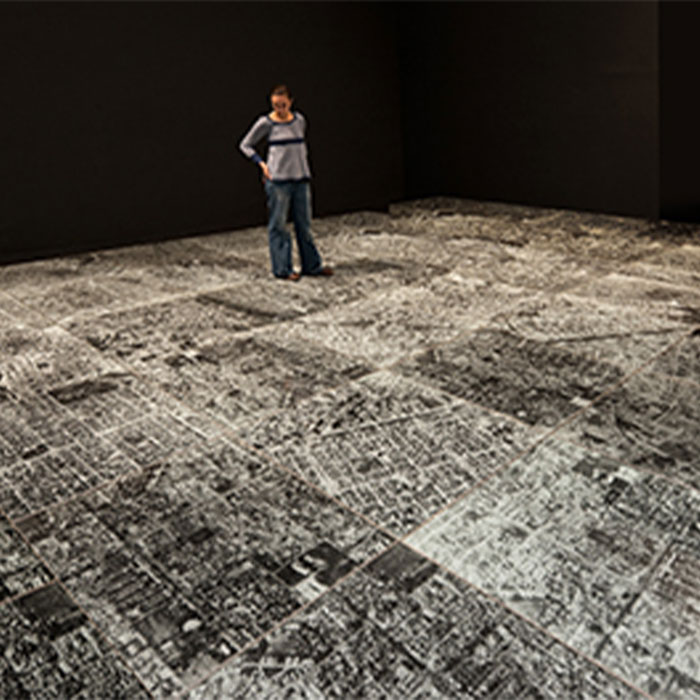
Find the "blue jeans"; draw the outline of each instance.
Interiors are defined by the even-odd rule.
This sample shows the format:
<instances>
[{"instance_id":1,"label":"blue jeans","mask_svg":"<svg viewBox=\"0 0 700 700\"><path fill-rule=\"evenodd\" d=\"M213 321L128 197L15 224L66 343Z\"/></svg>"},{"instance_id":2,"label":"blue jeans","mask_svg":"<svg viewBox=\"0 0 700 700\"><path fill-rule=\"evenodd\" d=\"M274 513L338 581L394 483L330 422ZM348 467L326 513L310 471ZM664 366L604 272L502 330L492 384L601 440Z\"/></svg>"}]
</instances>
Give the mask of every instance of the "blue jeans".
<instances>
[{"instance_id":1,"label":"blue jeans","mask_svg":"<svg viewBox=\"0 0 700 700\"><path fill-rule=\"evenodd\" d=\"M311 220L311 190L309 181L274 183L266 178L264 185L267 196L267 204L269 216L268 227L270 255L273 275L277 277L286 277L293 273L291 236L285 228L290 207L302 266L302 274L309 275L319 274L322 267L321 258L312 238L310 230Z\"/></svg>"}]
</instances>

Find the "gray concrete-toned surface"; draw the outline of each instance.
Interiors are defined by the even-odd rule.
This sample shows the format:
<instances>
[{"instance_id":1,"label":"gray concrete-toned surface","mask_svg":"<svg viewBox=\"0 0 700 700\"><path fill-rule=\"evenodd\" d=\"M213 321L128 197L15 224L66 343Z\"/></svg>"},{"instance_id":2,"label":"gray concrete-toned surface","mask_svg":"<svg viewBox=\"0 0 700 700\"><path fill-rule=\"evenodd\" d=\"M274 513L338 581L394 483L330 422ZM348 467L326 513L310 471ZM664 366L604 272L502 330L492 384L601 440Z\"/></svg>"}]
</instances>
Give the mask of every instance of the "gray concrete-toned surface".
<instances>
[{"instance_id":1,"label":"gray concrete-toned surface","mask_svg":"<svg viewBox=\"0 0 700 700\"><path fill-rule=\"evenodd\" d=\"M700 698L700 227L625 217L441 197L392 204L388 212L356 212L312 220L318 248L336 275L285 282L271 278L265 226L0 267L0 696L10 698L507 698Z\"/></svg>"}]
</instances>

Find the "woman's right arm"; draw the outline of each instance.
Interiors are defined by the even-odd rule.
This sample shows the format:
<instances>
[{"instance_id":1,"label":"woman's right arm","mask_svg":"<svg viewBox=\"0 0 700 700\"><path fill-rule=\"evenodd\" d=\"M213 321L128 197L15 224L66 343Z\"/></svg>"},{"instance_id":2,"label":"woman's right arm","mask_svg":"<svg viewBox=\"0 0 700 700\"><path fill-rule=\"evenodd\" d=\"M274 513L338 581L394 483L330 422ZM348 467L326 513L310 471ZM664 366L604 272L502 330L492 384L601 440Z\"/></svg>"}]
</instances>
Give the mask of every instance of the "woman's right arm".
<instances>
[{"instance_id":1,"label":"woman's right arm","mask_svg":"<svg viewBox=\"0 0 700 700\"><path fill-rule=\"evenodd\" d=\"M257 143L269 133L269 128L263 116L257 120L239 142L239 148L243 154L257 164L263 163L262 159L253 146Z\"/></svg>"}]
</instances>

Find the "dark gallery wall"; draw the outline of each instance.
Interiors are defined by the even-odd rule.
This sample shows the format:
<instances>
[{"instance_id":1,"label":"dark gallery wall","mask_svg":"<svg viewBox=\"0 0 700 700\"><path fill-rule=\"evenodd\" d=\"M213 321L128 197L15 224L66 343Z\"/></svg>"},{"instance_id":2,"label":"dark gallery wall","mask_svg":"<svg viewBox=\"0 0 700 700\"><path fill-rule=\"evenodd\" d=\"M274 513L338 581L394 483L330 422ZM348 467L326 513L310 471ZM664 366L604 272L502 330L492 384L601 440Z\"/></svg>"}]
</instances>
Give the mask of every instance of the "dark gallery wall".
<instances>
[{"instance_id":1,"label":"dark gallery wall","mask_svg":"<svg viewBox=\"0 0 700 700\"><path fill-rule=\"evenodd\" d=\"M218 2L24 3L0 3L0 114L3 162L0 178L4 206L0 207L0 261L261 224L267 215L259 169L238 151L238 142L259 115L270 110L268 91L275 83L287 82L296 97L293 107L307 114L314 215L364 208L381 208L403 196L399 89L394 16L388 3L276 3Z\"/></svg>"},{"instance_id":2,"label":"dark gallery wall","mask_svg":"<svg viewBox=\"0 0 700 700\"><path fill-rule=\"evenodd\" d=\"M444 195L652 217L700 220L700 103L695 85L700 61L694 49L700 4L681 2L496 2L0 2L0 143L3 159L0 171L0 262L263 224L267 212L259 169L240 154L237 143L259 115L269 110L269 88L286 81L295 93L294 107L307 114L314 216L361 209L385 209L389 202L407 198Z\"/></svg>"},{"instance_id":3,"label":"dark gallery wall","mask_svg":"<svg viewBox=\"0 0 700 700\"><path fill-rule=\"evenodd\" d=\"M446 195L654 217L658 214L658 73L657 2L434 2L402 4L398 18L404 143L407 196Z\"/></svg>"},{"instance_id":4,"label":"dark gallery wall","mask_svg":"<svg viewBox=\"0 0 700 700\"><path fill-rule=\"evenodd\" d=\"M700 2L672 2L665 0L659 3L660 20L660 214L662 218L699 222L700 218L700 92L698 85L700 78L700 54L697 49L700 26Z\"/></svg>"}]
</instances>

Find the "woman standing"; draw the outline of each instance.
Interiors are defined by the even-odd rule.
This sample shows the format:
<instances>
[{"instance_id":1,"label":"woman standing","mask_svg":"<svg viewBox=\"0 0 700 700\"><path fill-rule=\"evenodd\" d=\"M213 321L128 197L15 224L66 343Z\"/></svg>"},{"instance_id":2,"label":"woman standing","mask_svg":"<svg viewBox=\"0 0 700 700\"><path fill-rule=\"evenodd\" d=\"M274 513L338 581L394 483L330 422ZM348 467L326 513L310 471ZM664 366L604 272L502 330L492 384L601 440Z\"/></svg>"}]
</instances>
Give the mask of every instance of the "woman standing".
<instances>
[{"instance_id":1,"label":"woman standing","mask_svg":"<svg viewBox=\"0 0 700 700\"><path fill-rule=\"evenodd\" d=\"M262 171L269 215L268 227L270 255L273 275L281 279L296 281L302 276L293 270L291 236L285 228L290 207L302 266L301 275L333 275L333 269L322 265L320 256L311 235L311 193L310 182L311 176L304 137L306 126L306 119L299 111L290 112L293 99L289 90L285 85L277 85L271 92L270 98L272 111L259 117L239 143L239 147L245 156L259 165ZM263 161L253 147L264 137L268 138L268 162Z\"/></svg>"}]
</instances>

